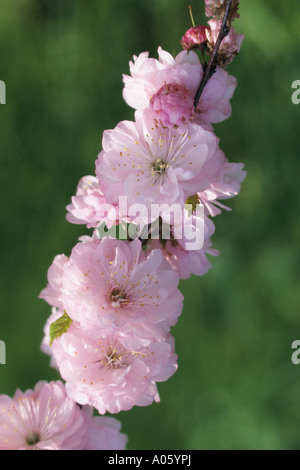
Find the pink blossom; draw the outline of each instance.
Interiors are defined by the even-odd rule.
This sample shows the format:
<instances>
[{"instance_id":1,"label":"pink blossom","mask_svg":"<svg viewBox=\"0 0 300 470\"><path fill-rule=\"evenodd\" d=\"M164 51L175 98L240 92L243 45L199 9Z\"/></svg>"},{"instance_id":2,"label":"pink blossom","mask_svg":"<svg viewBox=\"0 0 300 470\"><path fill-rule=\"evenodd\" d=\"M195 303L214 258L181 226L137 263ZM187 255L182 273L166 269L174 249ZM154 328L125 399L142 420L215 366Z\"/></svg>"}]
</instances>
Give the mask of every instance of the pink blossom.
<instances>
[{"instance_id":1,"label":"pink blossom","mask_svg":"<svg viewBox=\"0 0 300 470\"><path fill-rule=\"evenodd\" d=\"M108 413L117 413L123 410L128 410L135 406L148 406L154 401L159 402L159 397L156 382L166 381L177 369L177 357L174 352L174 343L173 338L159 327L145 324L134 327L130 325L114 330L104 329L98 330L95 338L90 337L72 323L67 332L54 340L52 347L54 356L59 368L61 376L66 382L66 388L68 395L80 404L95 407L100 414Z\"/></svg>"},{"instance_id":2,"label":"pink blossom","mask_svg":"<svg viewBox=\"0 0 300 470\"><path fill-rule=\"evenodd\" d=\"M107 203L104 195L100 188L97 178L90 176L84 176L79 182L77 189L76 195L72 197L72 203L66 207L68 212L66 217L69 222L76 224L86 224L88 228L96 228L104 222L109 229L113 225L119 222L118 218L119 214L117 205L112 205Z\"/></svg>"},{"instance_id":3,"label":"pink blossom","mask_svg":"<svg viewBox=\"0 0 300 470\"><path fill-rule=\"evenodd\" d=\"M63 254L61 255L56 255L51 265L48 270L47 276L48 280L48 284L44 290L40 294L40 298L42 298L48 303L52 306L58 308L63 309L63 305L60 299L60 295L62 286L62 281L63 265L67 262L68 258Z\"/></svg>"},{"instance_id":4,"label":"pink blossom","mask_svg":"<svg viewBox=\"0 0 300 470\"><path fill-rule=\"evenodd\" d=\"M245 35L236 32L233 26L231 26L229 33L222 41L218 53L218 60L220 64L224 65L228 65L239 52ZM206 32L208 44L211 51L213 50L217 40L221 26L222 22L221 20L210 20L208 23L210 27Z\"/></svg>"},{"instance_id":5,"label":"pink blossom","mask_svg":"<svg viewBox=\"0 0 300 470\"><path fill-rule=\"evenodd\" d=\"M87 405L81 409L66 393L64 384L60 381L53 381L49 383L41 381L36 384L34 390L28 390L23 393L18 389L13 398L6 395L0 395L0 450L115 450L124 450L127 442L127 436L120 433L120 424L115 418L99 417L93 417L91 408Z\"/></svg>"},{"instance_id":6,"label":"pink blossom","mask_svg":"<svg viewBox=\"0 0 300 470\"><path fill-rule=\"evenodd\" d=\"M208 187L210 182L220 172L220 162L218 146L218 140L214 134L195 124L183 125L176 128L163 128L153 125L153 121L144 115L138 116L136 122L122 121L115 129L104 132L103 141L103 150L99 155L96 164L96 174L110 203L115 203L120 196L127 196L129 206L136 203L143 204L147 210L144 221L147 223L153 220L151 213L154 204L178 204L184 207L185 200L191 195Z\"/></svg>"},{"instance_id":7,"label":"pink blossom","mask_svg":"<svg viewBox=\"0 0 300 470\"><path fill-rule=\"evenodd\" d=\"M35 390L28 390L24 393L18 390L12 399L5 395L0 395L0 450L75 450L83 448L85 435L87 430L87 425L86 420L77 404L71 399L67 397L63 384L60 381L48 383L41 381L36 385Z\"/></svg>"},{"instance_id":8,"label":"pink blossom","mask_svg":"<svg viewBox=\"0 0 300 470\"><path fill-rule=\"evenodd\" d=\"M223 68L217 67L217 71L209 80L205 87L198 104L197 108L200 114L196 114L196 122L201 124L202 121L215 123L220 122L230 117L231 113L231 109L230 100L234 93L237 83L235 78L227 73Z\"/></svg>"},{"instance_id":9,"label":"pink blossom","mask_svg":"<svg viewBox=\"0 0 300 470\"><path fill-rule=\"evenodd\" d=\"M121 423L114 418L105 416L93 416L93 409L89 406L84 406L82 409L86 416L87 423L86 442L83 450L126 450L126 446L128 439L126 435L120 432L121 427Z\"/></svg>"},{"instance_id":10,"label":"pink blossom","mask_svg":"<svg viewBox=\"0 0 300 470\"><path fill-rule=\"evenodd\" d=\"M167 240L149 240L146 245L146 253L158 248L161 249L163 255L169 264L171 269L179 274L180 279L188 279L192 274L199 276L205 275L211 268L212 266L208 259L207 255L215 256L220 255L218 251L212 247L211 237L215 230L213 222L206 216L198 215L196 211L194 214L188 215L183 221L183 225L180 230L181 236L176 236L179 227L173 226L170 229L173 236ZM191 238L190 233L188 237L186 231L187 226L191 224L196 239ZM197 231L201 231L201 238L203 241L199 249L196 242L197 238Z\"/></svg>"},{"instance_id":11,"label":"pink blossom","mask_svg":"<svg viewBox=\"0 0 300 470\"><path fill-rule=\"evenodd\" d=\"M191 121L194 115L194 108L193 97L189 91L183 86L175 84L165 84L153 95L150 101L150 108L155 121L161 126L171 127L175 125L182 125L189 121Z\"/></svg>"},{"instance_id":12,"label":"pink blossom","mask_svg":"<svg viewBox=\"0 0 300 470\"><path fill-rule=\"evenodd\" d=\"M206 31L207 27L205 26L198 26L196 27L192 27L188 30L186 32L182 38L180 42L183 48L187 50L192 50L190 49L196 48L202 44L207 41L206 35Z\"/></svg>"},{"instance_id":13,"label":"pink blossom","mask_svg":"<svg viewBox=\"0 0 300 470\"><path fill-rule=\"evenodd\" d=\"M128 322L141 322L162 323L169 327L175 324L182 309L183 296L178 289L179 277L170 271L159 250L153 251L147 258L142 250L141 242L137 239L131 242L122 241L104 237L103 241L96 239L86 243L79 243L73 248L70 258L64 265L62 271L58 270L57 275L61 280L61 286L56 303L60 303L71 319L77 321L85 331L93 332L103 326L110 327L117 327ZM48 299L47 292L51 289L50 285L40 293L40 298ZM50 269L51 274L55 269L54 264Z\"/></svg>"},{"instance_id":14,"label":"pink blossom","mask_svg":"<svg viewBox=\"0 0 300 470\"><path fill-rule=\"evenodd\" d=\"M188 91L192 97L194 97L203 76L203 69L198 56L194 51L181 51L175 58L170 54L159 47L158 50L159 60L148 57L148 52L141 53L138 57L134 56L134 61L130 63L130 70L131 76L123 75L124 87L123 96L127 104L137 110L145 110L149 108L151 98L165 85L179 85ZM235 78L227 73L224 69L217 67L216 72L209 81L205 88L198 104L194 118L195 122L200 123L216 123L228 118L231 113L230 99L232 98L237 83Z\"/></svg>"},{"instance_id":15,"label":"pink blossom","mask_svg":"<svg viewBox=\"0 0 300 470\"><path fill-rule=\"evenodd\" d=\"M205 205L206 210L206 214L213 216L219 215L221 213L221 209L230 210L230 208L222 204L220 200L228 199L234 197L239 193L241 185L246 176L243 163L230 163L223 155L224 161L222 167L222 171L218 178L212 181L209 187L204 191L198 193L198 197L200 202Z\"/></svg>"}]
</instances>

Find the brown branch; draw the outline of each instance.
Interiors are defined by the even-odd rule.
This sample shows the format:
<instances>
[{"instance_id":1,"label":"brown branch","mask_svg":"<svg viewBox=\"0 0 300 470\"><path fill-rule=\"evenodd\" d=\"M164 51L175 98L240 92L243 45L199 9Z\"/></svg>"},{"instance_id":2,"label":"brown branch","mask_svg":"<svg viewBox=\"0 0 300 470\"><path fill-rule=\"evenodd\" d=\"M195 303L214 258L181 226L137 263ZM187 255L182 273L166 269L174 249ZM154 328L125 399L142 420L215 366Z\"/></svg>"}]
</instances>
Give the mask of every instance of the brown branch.
<instances>
[{"instance_id":1,"label":"brown branch","mask_svg":"<svg viewBox=\"0 0 300 470\"><path fill-rule=\"evenodd\" d=\"M233 0L227 0L226 8L225 11L218 37L208 64L204 64L204 74L201 81L195 96L194 101L194 107L196 108L198 104L199 100L206 85L209 80L213 75L215 73L216 67L215 63L218 52L222 42L225 37L229 34L230 28L227 24L232 3Z\"/></svg>"}]
</instances>

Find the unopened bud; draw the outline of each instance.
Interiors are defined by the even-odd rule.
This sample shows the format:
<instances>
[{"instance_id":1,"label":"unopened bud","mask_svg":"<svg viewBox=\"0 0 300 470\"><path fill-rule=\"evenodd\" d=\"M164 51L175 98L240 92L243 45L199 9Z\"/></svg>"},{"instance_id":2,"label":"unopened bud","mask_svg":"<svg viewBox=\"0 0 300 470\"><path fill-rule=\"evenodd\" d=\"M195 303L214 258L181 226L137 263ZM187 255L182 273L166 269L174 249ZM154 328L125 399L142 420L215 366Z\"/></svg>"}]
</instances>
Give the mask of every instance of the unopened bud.
<instances>
[{"instance_id":1,"label":"unopened bud","mask_svg":"<svg viewBox=\"0 0 300 470\"><path fill-rule=\"evenodd\" d=\"M196 27L192 27L188 30L186 32L182 38L180 42L183 48L184 49L189 50L197 48L205 43L207 38L206 37L206 30L209 29L205 26L198 26Z\"/></svg>"},{"instance_id":2,"label":"unopened bud","mask_svg":"<svg viewBox=\"0 0 300 470\"><path fill-rule=\"evenodd\" d=\"M206 16L210 18L211 17L215 20L222 20L224 16L226 8L227 2L227 0L205 0L205 12ZM234 18L239 18L238 10L240 4L240 0L233 0L229 11L229 19L230 23Z\"/></svg>"}]
</instances>

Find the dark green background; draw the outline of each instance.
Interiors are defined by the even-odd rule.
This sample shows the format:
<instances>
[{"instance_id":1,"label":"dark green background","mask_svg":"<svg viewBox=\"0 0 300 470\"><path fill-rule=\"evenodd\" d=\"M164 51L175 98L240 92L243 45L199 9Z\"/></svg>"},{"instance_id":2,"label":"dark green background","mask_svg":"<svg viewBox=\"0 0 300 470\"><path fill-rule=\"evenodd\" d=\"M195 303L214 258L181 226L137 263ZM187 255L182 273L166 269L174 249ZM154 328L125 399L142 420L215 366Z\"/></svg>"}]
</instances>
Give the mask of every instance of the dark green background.
<instances>
[{"instance_id":1,"label":"dark green background","mask_svg":"<svg viewBox=\"0 0 300 470\"><path fill-rule=\"evenodd\" d=\"M230 161L245 163L248 174L239 196L228 203L234 211L215 218L216 232L212 240L222 256L211 259L214 267L205 277L183 281L180 286L185 298L184 311L173 331L180 368L171 379L159 385L162 403L119 413L123 431L129 435L129 449L300 449L300 367L291 363L291 343L300 337L299 259L299 155L300 107L291 104L292 82L300 78L299 49L300 0L241 0L241 19L234 23L237 30L246 34L241 54L228 69L238 80L231 119L215 126L221 145ZM196 23L205 21L202 0L0 0L0 77L7 85L7 104L0 106L1 270L1 306L0 338L6 342L8 364L0 366L0 393L13 394L16 388L32 388L39 379L58 379L57 372L49 367L49 358L40 351L43 327L50 311L46 303L38 299L39 292L46 284L47 269L57 253L69 254L78 237L86 233L84 227L71 225L65 219L65 210L81 176L94 173L94 163L100 149L103 130L116 126L120 120L133 118L133 111L122 100L122 73L128 73L128 63L132 56L146 50L156 58L158 45L169 51L180 52L179 39L191 25L187 5L192 4Z\"/></svg>"}]
</instances>

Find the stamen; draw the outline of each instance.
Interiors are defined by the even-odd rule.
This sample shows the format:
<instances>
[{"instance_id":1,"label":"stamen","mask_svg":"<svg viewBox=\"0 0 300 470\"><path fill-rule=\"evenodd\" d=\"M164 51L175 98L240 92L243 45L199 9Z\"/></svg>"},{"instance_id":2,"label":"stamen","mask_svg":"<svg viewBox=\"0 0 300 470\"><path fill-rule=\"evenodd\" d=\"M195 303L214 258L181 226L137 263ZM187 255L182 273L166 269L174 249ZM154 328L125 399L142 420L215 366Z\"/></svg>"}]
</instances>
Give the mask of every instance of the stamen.
<instances>
[{"instance_id":1,"label":"stamen","mask_svg":"<svg viewBox=\"0 0 300 470\"><path fill-rule=\"evenodd\" d=\"M34 432L30 432L26 437L26 443L31 446L37 444L40 440L40 435L38 433Z\"/></svg>"},{"instance_id":2,"label":"stamen","mask_svg":"<svg viewBox=\"0 0 300 470\"><path fill-rule=\"evenodd\" d=\"M112 302L112 306L118 308L122 306L125 306L129 304L129 300L125 292L116 288L115 288L110 292L109 297Z\"/></svg>"},{"instance_id":3,"label":"stamen","mask_svg":"<svg viewBox=\"0 0 300 470\"><path fill-rule=\"evenodd\" d=\"M169 168L169 164L168 164L164 162L159 158L157 160L153 162L150 168L151 168L151 174L153 177L164 174L166 173L168 168Z\"/></svg>"}]
</instances>

